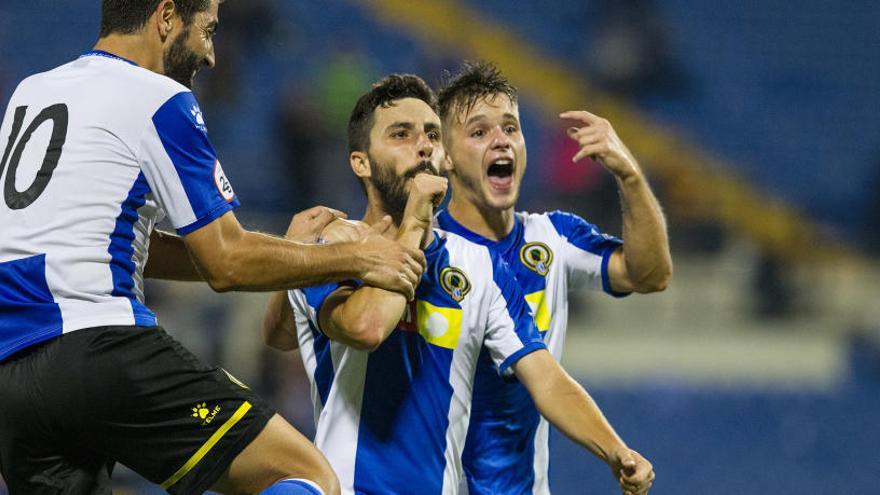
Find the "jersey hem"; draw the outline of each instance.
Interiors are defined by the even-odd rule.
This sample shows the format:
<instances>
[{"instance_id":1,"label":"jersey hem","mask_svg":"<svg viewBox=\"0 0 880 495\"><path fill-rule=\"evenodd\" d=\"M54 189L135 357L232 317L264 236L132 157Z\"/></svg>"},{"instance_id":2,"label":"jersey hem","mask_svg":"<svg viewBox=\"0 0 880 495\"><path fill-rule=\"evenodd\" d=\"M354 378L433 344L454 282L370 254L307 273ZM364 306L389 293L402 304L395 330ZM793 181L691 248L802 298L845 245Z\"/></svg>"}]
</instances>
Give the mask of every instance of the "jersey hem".
<instances>
[{"instance_id":1,"label":"jersey hem","mask_svg":"<svg viewBox=\"0 0 880 495\"><path fill-rule=\"evenodd\" d=\"M616 298L621 298L629 296L632 292L618 292L613 290L610 283L610 279L608 267L612 253L620 246L610 246L602 253L601 274L602 284L602 288L604 292Z\"/></svg>"},{"instance_id":2,"label":"jersey hem","mask_svg":"<svg viewBox=\"0 0 880 495\"><path fill-rule=\"evenodd\" d=\"M528 354L542 349L546 349L546 344L543 342L530 342L507 358L499 367L499 372L503 377L510 366Z\"/></svg>"},{"instance_id":3,"label":"jersey hem","mask_svg":"<svg viewBox=\"0 0 880 495\"><path fill-rule=\"evenodd\" d=\"M62 335L62 327L57 325L43 330L36 334L30 334L25 338L19 340L4 348L0 349L0 361L32 346L45 341Z\"/></svg>"},{"instance_id":4,"label":"jersey hem","mask_svg":"<svg viewBox=\"0 0 880 495\"><path fill-rule=\"evenodd\" d=\"M177 229L176 230L179 235L186 235L212 222L224 214L232 210L239 205L238 199L235 199L228 203L224 203L215 208L205 215L193 222Z\"/></svg>"}]
</instances>

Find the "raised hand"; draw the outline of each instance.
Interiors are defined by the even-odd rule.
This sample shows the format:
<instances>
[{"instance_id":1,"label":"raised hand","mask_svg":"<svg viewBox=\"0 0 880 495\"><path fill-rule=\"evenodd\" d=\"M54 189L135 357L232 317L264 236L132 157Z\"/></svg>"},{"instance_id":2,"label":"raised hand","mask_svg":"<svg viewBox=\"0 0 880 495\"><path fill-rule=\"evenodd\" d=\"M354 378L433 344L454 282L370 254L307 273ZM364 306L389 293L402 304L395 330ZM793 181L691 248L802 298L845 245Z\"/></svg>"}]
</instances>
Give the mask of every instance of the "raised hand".
<instances>
[{"instance_id":1,"label":"raised hand","mask_svg":"<svg viewBox=\"0 0 880 495\"><path fill-rule=\"evenodd\" d=\"M413 178L406 207L404 213L404 224L408 220L417 222L417 223L426 227L432 223L433 219L433 209L441 203L446 194L448 186L448 180L443 177L426 174L418 174Z\"/></svg>"},{"instance_id":2,"label":"raised hand","mask_svg":"<svg viewBox=\"0 0 880 495\"><path fill-rule=\"evenodd\" d=\"M579 144L580 149L572 160L577 162L587 157L592 157L618 178L623 180L641 173L637 162L629 150L618 136L609 121L587 111L568 111L559 115L563 119L575 121L579 126L567 128L568 136Z\"/></svg>"}]
</instances>

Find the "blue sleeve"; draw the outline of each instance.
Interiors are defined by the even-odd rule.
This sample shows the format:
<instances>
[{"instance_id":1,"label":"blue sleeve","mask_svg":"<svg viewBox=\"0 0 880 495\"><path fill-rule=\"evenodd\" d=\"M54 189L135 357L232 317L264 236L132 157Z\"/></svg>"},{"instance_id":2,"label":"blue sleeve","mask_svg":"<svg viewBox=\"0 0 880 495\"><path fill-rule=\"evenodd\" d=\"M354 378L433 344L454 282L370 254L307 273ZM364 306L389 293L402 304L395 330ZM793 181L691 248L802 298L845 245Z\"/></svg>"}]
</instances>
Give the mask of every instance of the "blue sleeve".
<instances>
[{"instance_id":1,"label":"blue sleeve","mask_svg":"<svg viewBox=\"0 0 880 495\"><path fill-rule=\"evenodd\" d=\"M600 232L598 228L577 215L556 210L547 215L559 235L564 238L567 245L564 251L565 255L563 262L570 278L575 281L594 280L601 283L601 290L615 297L623 297L630 294L616 292L611 288L608 270L609 261L614 251L623 245L622 239Z\"/></svg>"},{"instance_id":2,"label":"blue sleeve","mask_svg":"<svg viewBox=\"0 0 880 495\"><path fill-rule=\"evenodd\" d=\"M320 318L320 312L323 304L331 293L344 286L359 287L364 284L358 280L343 281L345 282L333 283L300 289L304 295L307 303L314 311L315 317L314 325L323 335L324 333L319 324Z\"/></svg>"},{"instance_id":3,"label":"blue sleeve","mask_svg":"<svg viewBox=\"0 0 880 495\"><path fill-rule=\"evenodd\" d=\"M207 224L236 207L239 203L229 181L223 171L214 149L209 139L200 108L191 92L181 92L166 101L153 115L152 122L165 153L170 160L184 193L188 209L182 205L184 198L177 198L174 190L162 195L175 203L174 207L165 207L170 216L175 212L192 211L192 216L185 222L171 218L178 233L182 235L189 233ZM177 189L176 183L168 189Z\"/></svg>"},{"instance_id":4,"label":"blue sleeve","mask_svg":"<svg viewBox=\"0 0 880 495\"><path fill-rule=\"evenodd\" d=\"M513 375L510 366L529 353L547 348L535 324L520 287L513 272L505 261L499 256L493 253L493 279L495 284L500 291L500 298L493 306L501 305L503 310L509 318L498 317L490 312L489 316L491 320L486 344L490 346L490 353L499 355L495 359L499 372L503 376Z\"/></svg>"}]
</instances>

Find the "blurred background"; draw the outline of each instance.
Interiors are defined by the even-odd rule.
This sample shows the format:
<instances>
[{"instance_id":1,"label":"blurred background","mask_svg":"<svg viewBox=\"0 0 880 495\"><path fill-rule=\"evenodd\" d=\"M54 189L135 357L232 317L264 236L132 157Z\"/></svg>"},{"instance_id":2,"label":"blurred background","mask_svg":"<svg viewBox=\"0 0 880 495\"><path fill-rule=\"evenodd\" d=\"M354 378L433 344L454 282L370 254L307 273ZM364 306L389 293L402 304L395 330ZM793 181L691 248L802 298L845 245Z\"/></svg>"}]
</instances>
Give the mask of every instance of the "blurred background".
<instances>
[{"instance_id":1,"label":"blurred background","mask_svg":"<svg viewBox=\"0 0 880 495\"><path fill-rule=\"evenodd\" d=\"M574 293L564 365L589 389L625 440L652 460L658 474L654 494L799 494L878 493L880 478L880 183L880 6L875 0L702 2L693 0L453 0L231 0L222 5L216 69L202 73L195 89L226 172L243 204L236 214L249 228L282 234L293 213L318 203L336 207L357 218L364 210L363 196L348 167L344 126L356 97L389 72L414 72L434 85L464 59L494 60L520 89L522 117L530 158L520 205L525 210L565 209L579 214L608 232L620 236L620 211L614 182L598 164L570 164L574 149L556 115L567 109L587 109L609 119L643 165L668 217L675 267L674 283L664 293L616 300L599 293ZM298 354L267 351L258 336L266 294L216 294L196 284L150 283L147 300L168 330L207 362L220 364L271 399L286 417L308 435L314 431L307 381ZM100 1L0 0L0 95L4 104L22 77L63 64L92 47L98 31ZM608 469L558 434L553 434L551 468L553 493L616 493ZM123 467L116 467L116 494L162 493Z\"/></svg>"}]
</instances>

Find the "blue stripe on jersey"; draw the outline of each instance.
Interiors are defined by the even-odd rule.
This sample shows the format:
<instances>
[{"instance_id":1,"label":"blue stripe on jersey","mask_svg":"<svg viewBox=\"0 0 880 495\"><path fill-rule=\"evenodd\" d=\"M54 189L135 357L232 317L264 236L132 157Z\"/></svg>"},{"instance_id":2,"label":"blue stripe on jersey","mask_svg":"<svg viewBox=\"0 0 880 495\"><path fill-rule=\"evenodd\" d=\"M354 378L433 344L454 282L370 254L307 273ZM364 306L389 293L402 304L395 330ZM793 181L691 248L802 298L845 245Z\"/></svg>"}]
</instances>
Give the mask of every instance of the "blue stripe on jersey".
<instances>
[{"instance_id":1,"label":"blue stripe on jersey","mask_svg":"<svg viewBox=\"0 0 880 495\"><path fill-rule=\"evenodd\" d=\"M322 408L326 403L335 375L332 359L330 341L309 319L308 323L313 339L313 350L316 360L316 368L314 374L314 378L320 399Z\"/></svg>"},{"instance_id":2,"label":"blue stripe on jersey","mask_svg":"<svg viewBox=\"0 0 880 495\"><path fill-rule=\"evenodd\" d=\"M517 494L530 494L534 483L534 440L540 416L528 391L521 383L507 381L498 375L488 354L484 352L480 356L474 383L472 411L462 459L471 495Z\"/></svg>"},{"instance_id":3,"label":"blue stripe on jersey","mask_svg":"<svg viewBox=\"0 0 880 495\"><path fill-rule=\"evenodd\" d=\"M231 210L239 204L235 196L228 202L221 194L215 180L215 168L218 164L216 153L208 138L197 102L191 92L181 92L164 103L151 118L165 150L174 166L196 218L195 222L177 229L179 234L185 235L207 224Z\"/></svg>"},{"instance_id":4,"label":"blue stripe on jersey","mask_svg":"<svg viewBox=\"0 0 880 495\"><path fill-rule=\"evenodd\" d=\"M46 278L45 254L31 257L0 263L0 339L0 360L26 347L62 334L63 321L60 310L51 293Z\"/></svg>"},{"instance_id":5,"label":"blue stripe on jersey","mask_svg":"<svg viewBox=\"0 0 880 495\"><path fill-rule=\"evenodd\" d=\"M359 430L354 486L356 493L409 493L440 494L442 487L442 478L445 467L446 432L449 426L448 415L453 392L450 377L453 350L429 344L417 331L405 331L399 326L378 349L370 354L366 372ZM461 308L440 286L439 277L442 269L449 266L449 255L444 242L435 238L425 250L428 265L416 290L416 298L436 306L451 308Z\"/></svg>"},{"instance_id":6,"label":"blue stripe on jersey","mask_svg":"<svg viewBox=\"0 0 880 495\"><path fill-rule=\"evenodd\" d=\"M427 343L418 333L396 329L382 345L369 356L365 378L355 466L354 487L357 493L383 494L388 493L409 493L440 494L445 466L446 432L449 425L448 414L453 390L449 380L453 351Z\"/></svg>"},{"instance_id":7,"label":"blue stripe on jersey","mask_svg":"<svg viewBox=\"0 0 880 495\"><path fill-rule=\"evenodd\" d=\"M108 249L111 259L109 265L111 271L113 284L112 296L127 297L131 303L136 325L143 326L152 326L157 325L155 315L135 298L134 290L134 277L136 266L133 259L135 235L133 226L140 220L137 210L145 204L146 195L151 191L144 175L140 173L137 177L125 200L122 204L120 213L116 220L114 231L110 234L110 242Z\"/></svg>"}]
</instances>

